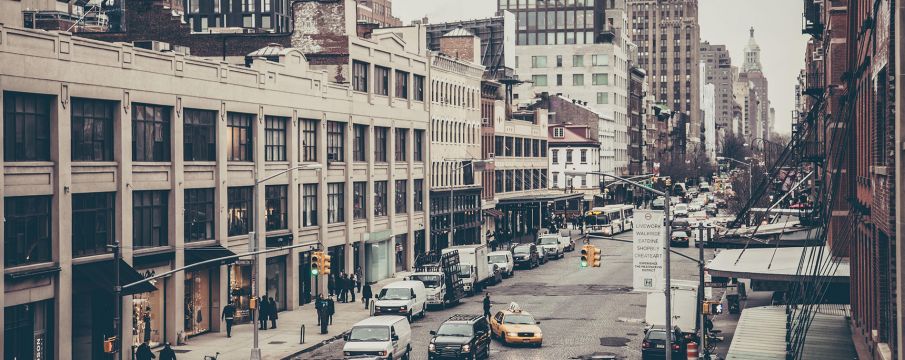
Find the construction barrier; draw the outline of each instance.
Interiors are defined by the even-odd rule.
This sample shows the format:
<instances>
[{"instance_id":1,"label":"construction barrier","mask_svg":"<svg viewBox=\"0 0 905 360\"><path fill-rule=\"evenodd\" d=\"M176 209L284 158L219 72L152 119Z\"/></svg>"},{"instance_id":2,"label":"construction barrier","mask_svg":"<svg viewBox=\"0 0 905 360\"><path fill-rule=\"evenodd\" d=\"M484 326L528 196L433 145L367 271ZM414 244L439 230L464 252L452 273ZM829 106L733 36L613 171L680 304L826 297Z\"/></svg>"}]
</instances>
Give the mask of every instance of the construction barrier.
<instances>
[{"instance_id":1,"label":"construction barrier","mask_svg":"<svg viewBox=\"0 0 905 360\"><path fill-rule=\"evenodd\" d=\"M697 360L698 358L698 345L694 342L689 342L687 345L687 352L686 350L688 360Z\"/></svg>"}]
</instances>

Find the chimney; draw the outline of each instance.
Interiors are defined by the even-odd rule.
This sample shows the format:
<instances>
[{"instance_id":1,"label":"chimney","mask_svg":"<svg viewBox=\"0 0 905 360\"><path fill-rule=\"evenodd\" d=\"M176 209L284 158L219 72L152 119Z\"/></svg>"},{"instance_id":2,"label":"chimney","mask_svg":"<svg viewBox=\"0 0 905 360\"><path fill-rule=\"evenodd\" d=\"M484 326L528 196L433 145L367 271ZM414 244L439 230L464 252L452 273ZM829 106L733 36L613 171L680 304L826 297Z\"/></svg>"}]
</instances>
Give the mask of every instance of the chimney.
<instances>
[{"instance_id":1,"label":"chimney","mask_svg":"<svg viewBox=\"0 0 905 360\"><path fill-rule=\"evenodd\" d=\"M456 29L449 32L440 37L439 42L439 51L444 54L458 59L475 63L480 63L478 57L480 53L481 42L480 38L476 37L469 31L460 26Z\"/></svg>"}]
</instances>

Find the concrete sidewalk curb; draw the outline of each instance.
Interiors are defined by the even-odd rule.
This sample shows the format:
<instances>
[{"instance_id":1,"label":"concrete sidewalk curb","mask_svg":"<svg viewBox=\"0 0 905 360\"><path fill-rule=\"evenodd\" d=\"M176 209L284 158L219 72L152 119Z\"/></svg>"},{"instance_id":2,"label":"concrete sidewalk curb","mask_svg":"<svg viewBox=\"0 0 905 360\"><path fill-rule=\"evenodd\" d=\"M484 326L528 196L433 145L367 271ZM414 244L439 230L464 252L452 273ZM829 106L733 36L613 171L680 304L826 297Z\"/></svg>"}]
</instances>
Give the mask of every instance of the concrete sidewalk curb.
<instances>
[{"instance_id":1,"label":"concrete sidewalk curb","mask_svg":"<svg viewBox=\"0 0 905 360\"><path fill-rule=\"evenodd\" d=\"M343 338L346 334L350 333L351 329L349 329L336 336L323 340L311 346L301 350L295 353L285 357L281 360L294 360L299 356L306 353L314 351L339 339Z\"/></svg>"}]
</instances>

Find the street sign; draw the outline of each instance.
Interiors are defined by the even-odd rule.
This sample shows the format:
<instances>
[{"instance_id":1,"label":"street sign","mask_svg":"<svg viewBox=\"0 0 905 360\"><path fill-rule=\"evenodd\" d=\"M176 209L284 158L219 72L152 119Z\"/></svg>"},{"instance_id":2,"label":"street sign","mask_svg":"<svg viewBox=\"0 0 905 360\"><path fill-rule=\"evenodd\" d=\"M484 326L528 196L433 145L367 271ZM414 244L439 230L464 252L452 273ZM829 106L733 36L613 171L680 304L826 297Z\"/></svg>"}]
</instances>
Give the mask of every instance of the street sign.
<instances>
[{"instance_id":1,"label":"street sign","mask_svg":"<svg viewBox=\"0 0 905 360\"><path fill-rule=\"evenodd\" d=\"M720 282L705 282L705 287L718 288L738 287L737 286L737 284L731 284Z\"/></svg>"},{"instance_id":2,"label":"street sign","mask_svg":"<svg viewBox=\"0 0 905 360\"><path fill-rule=\"evenodd\" d=\"M644 292L662 292L664 280L664 236L664 211L656 210L636 210L633 219L633 286L635 291Z\"/></svg>"}]
</instances>

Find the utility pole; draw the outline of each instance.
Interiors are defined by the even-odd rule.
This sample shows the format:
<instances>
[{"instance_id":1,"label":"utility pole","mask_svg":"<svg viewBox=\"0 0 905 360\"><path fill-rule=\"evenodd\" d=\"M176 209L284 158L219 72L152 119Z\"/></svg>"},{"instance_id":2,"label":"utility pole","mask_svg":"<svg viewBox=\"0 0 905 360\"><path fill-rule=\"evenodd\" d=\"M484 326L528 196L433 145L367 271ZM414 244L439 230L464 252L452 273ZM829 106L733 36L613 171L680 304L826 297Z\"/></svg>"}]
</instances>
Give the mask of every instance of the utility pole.
<instances>
[{"instance_id":1,"label":"utility pole","mask_svg":"<svg viewBox=\"0 0 905 360\"><path fill-rule=\"evenodd\" d=\"M122 349L123 349L121 336L122 322L122 289L120 275L120 264L122 260L121 247L119 242L117 239L112 246L114 254L113 253L114 282L114 321L113 325L114 349L114 359L122 360Z\"/></svg>"},{"instance_id":2,"label":"utility pole","mask_svg":"<svg viewBox=\"0 0 905 360\"><path fill-rule=\"evenodd\" d=\"M699 259L698 263L699 267L698 304L697 309L699 316L697 320L697 327L696 331L699 331L701 347L699 351L700 354L704 355L706 338L705 323L706 325L705 314L702 308L705 300L704 256L704 224L700 223L698 227L699 235L697 244L699 247ZM708 230L708 237L709 235L709 228Z\"/></svg>"}]
</instances>

